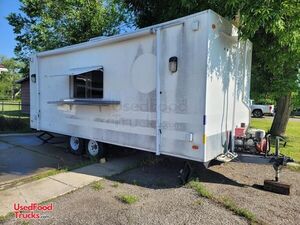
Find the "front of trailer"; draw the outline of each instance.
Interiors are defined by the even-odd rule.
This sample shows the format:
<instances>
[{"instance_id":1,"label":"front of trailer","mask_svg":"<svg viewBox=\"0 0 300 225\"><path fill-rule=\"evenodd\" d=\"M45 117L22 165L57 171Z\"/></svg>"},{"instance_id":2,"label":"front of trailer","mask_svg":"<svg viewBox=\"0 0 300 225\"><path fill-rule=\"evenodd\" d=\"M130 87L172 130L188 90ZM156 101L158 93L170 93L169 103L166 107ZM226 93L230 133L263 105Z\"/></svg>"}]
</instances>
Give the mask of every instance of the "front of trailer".
<instances>
[{"instance_id":1,"label":"front of trailer","mask_svg":"<svg viewBox=\"0 0 300 225\"><path fill-rule=\"evenodd\" d=\"M39 90L40 79L38 71L38 59L36 55L37 54L32 54L30 58L30 78L29 76L30 82L30 128L34 129L39 130L40 116L40 111L39 107L40 99L40 88Z\"/></svg>"}]
</instances>

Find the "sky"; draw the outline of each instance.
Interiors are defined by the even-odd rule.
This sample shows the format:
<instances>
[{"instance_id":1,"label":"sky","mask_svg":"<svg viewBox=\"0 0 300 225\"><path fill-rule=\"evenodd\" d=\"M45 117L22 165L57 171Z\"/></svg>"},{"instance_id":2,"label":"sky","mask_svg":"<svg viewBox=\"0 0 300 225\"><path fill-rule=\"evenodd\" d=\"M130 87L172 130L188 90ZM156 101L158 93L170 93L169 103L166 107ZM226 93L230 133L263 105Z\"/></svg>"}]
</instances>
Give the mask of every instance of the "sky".
<instances>
[{"instance_id":1,"label":"sky","mask_svg":"<svg viewBox=\"0 0 300 225\"><path fill-rule=\"evenodd\" d=\"M14 32L13 34L13 29L8 23L8 22L5 17L9 15L12 12L19 12L20 3L19 0L0 0L0 55L3 55L7 57L14 57L14 49L16 44L15 37Z\"/></svg>"},{"instance_id":2,"label":"sky","mask_svg":"<svg viewBox=\"0 0 300 225\"><path fill-rule=\"evenodd\" d=\"M19 7L20 9L20 4L19 0L0 0L0 55L3 55L10 58L11 57L15 57L14 51L15 45L16 47L15 35L14 35L12 26L9 25L8 22L6 18L10 13L15 12L17 13L20 12ZM135 29L133 26L133 28L127 27L126 26L122 28L121 33L123 33L131 31Z\"/></svg>"}]
</instances>

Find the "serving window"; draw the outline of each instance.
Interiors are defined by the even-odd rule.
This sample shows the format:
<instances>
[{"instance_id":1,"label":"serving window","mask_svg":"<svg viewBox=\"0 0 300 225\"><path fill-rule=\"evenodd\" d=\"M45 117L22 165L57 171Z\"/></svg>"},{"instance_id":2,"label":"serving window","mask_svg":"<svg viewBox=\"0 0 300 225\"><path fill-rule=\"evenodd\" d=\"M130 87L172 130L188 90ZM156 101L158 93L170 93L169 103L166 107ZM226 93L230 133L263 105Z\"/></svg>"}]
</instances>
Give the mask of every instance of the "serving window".
<instances>
[{"instance_id":1,"label":"serving window","mask_svg":"<svg viewBox=\"0 0 300 225\"><path fill-rule=\"evenodd\" d=\"M73 76L73 94L74 98L89 99L96 99L103 98L103 70L98 69L100 70L95 70L83 73Z\"/></svg>"}]
</instances>

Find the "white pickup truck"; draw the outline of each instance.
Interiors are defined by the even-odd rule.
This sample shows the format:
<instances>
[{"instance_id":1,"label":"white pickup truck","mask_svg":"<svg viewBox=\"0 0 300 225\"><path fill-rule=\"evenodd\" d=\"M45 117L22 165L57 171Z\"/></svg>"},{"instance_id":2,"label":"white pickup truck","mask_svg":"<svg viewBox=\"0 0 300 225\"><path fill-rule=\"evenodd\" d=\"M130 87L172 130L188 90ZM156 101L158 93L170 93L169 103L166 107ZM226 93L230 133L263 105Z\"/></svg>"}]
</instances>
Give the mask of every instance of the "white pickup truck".
<instances>
[{"instance_id":1,"label":"white pickup truck","mask_svg":"<svg viewBox=\"0 0 300 225\"><path fill-rule=\"evenodd\" d=\"M259 118L264 116L262 115L272 115L273 117L274 113L274 105L267 105L257 104L253 104L253 101L251 101L251 110L253 117Z\"/></svg>"}]
</instances>

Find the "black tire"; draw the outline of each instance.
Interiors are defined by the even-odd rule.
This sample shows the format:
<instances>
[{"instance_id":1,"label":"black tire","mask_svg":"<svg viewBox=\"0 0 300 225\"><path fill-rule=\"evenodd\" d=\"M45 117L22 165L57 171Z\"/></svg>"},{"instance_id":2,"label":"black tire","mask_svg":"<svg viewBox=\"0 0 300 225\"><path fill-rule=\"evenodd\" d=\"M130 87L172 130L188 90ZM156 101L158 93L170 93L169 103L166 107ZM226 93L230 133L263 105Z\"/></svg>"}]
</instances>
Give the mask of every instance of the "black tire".
<instances>
[{"instance_id":1,"label":"black tire","mask_svg":"<svg viewBox=\"0 0 300 225\"><path fill-rule=\"evenodd\" d=\"M77 155L82 155L85 151L85 141L84 139L72 136L70 136L69 141L69 148L72 154Z\"/></svg>"},{"instance_id":2,"label":"black tire","mask_svg":"<svg viewBox=\"0 0 300 225\"><path fill-rule=\"evenodd\" d=\"M253 113L253 117L258 118L264 117L263 116L263 114L262 110L258 109L254 109L256 110L253 110L252 115Z\"/></svg>"},{"instance_id":3,"label":"black tire","mask_svg":"<svg viewBox=\"0 0 300 225\"><path fill-rule=\"evenodd\" d=\"M86 143L86 152L90 159L94 160L98 160L104 157L105 157L106 153L103 143L92 140L87 140Z\"/></svg>"}]
</instances>

